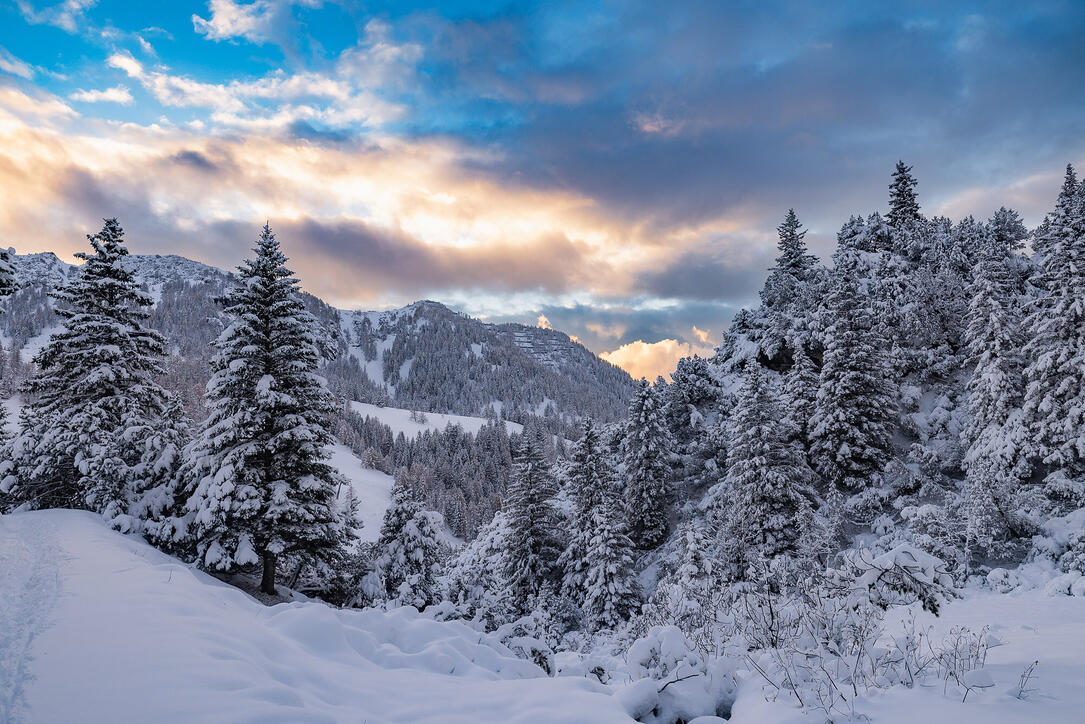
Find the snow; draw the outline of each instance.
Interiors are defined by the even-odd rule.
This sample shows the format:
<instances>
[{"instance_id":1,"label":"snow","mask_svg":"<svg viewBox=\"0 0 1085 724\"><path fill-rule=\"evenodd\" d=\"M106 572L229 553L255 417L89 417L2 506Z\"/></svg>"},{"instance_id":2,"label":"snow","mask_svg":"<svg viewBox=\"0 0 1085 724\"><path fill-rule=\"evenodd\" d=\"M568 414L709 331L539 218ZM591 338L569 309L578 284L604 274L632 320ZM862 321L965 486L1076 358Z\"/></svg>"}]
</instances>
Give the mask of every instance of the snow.
<instances>
[{"instance_id":1,"label":"snow","mask_svg":"<svg viewBox=\"0 0 1085 724\"><path fill-rule=\"evenodd\" d=\"M413 438L427 430L442 431L450 424L458 424L467 432L475 434L489 421L485 418L459 415L424 412L426 422L418 422L410 418L416 412L407 409L388 407L381 407L372 404L352 401L351 405L355 412L365 417L373 417L392 429L393 434L403 433L407 438ZM506 421L505 425L509 434L522 432L522 425Z\"/></svg>"},{"instance_id":2,"label":"snow","mask_svg":"<svg viewBox=\"0 0 1085 724\"><path fill-rule=\"evenodd\" d=\"M365 467L349 447L336 442L331 448L330 464L349 480L359 504L359 516L364 526L356 532L362 541L377 541L384 514L391 502L392 477L380 471Z\"/></svg>"},{"instance_id":3,"label":"snow","mask_svg":"<svg viewBox=\"0 0 1085 724\"><path fill-rule=\"evenodd\" d=\"M590 724L624 724L631 721L602 685L580 677L547 678L535 665L518 658L494 638L459 623L432 621L409 608L394 610L337 610L319 602L302 601L266 607L246 594L153 549L140 540L111 531L93 513L53 510L0 516L0 672L0 718L7 722L80 722L88 724L235 722L422 724L563 722Z\"/></svg>"},{"instance_id":4,"label":"snow","mask_svg":"<svg viewBox=\"0 0 1085 724\"><path fill-rule=\"evenodd\" d=\"M964 625L976 631L991 624L992 642L982 674L973 674L978 682L969 685L979 687L988 677L994 684L988 688L974 688L962 704L964 690L951 682L944 696L941 684L910 689L900 686L876 692L858 705L857 713L877 724L914 724L918 722L949 722L995 724L1016 724L1020 722L1079 722L1085 708L1085 682L1080 673L1085 670L1085 601L1063 596L1049 597L1038 589L1007 594L971 589L966 591L963 599L946 604L938 617L915 609L917 628L931 626L938 637L948 635L952 627ZM730 721L734 724L801 722L818 720L804 717L797 707L779 702L767 702L760 688L747 683L740 687ZM1022 671L1037 660L1036 678L1026 687L1036 690L1020 699L1015 696ZM887 620L887 635L900 630L893 621ZM905 609L894 609L894 617L902 617Z\"/></svg>"}]
</instances>

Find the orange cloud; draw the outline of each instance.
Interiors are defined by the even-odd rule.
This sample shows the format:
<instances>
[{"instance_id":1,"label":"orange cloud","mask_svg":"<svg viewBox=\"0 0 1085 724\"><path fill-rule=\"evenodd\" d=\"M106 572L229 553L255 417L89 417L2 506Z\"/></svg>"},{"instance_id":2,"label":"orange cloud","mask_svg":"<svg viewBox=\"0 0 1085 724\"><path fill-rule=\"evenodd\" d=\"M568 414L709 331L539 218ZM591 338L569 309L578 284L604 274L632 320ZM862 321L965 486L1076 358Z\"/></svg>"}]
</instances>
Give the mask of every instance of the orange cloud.
<instances>
[{"instance_id":1,"label":"orange cloud","mask_svg":"<svg viewBox=\"0 0 1085 724\"><path fill-rule=\"evenodd\" d=\"M712 352L711 346L696 346L673 339L664 339L657 342L649 343L639 340L624 344L614 351L600 353L600 357L622 368L635 378L644 377L651 381L661 375L667 378L675 370L678 359L695 354L707 355Z\"/></svg>"}]
</instances>

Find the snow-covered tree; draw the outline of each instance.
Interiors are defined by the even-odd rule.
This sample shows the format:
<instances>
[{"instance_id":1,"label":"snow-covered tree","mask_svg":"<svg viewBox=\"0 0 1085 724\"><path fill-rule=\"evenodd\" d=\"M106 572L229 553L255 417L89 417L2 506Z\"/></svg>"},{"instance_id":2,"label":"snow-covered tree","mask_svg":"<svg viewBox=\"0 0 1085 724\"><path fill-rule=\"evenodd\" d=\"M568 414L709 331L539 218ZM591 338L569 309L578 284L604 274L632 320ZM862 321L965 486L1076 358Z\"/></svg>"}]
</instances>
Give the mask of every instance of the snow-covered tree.
<instances>
[{"instance_id":1,"label":"snow-covered tree","mask_svg":"<svg viewBox=\"0 0 1085 724\"><path fill-rule=\"evenodd\" d=\"M398 482L393 492L392 503L385 513L378 545L379 552L375 568L383 589L383 599L422 609L436 600L438 591L436 577L439 566L438 514L425 510L404 484Z\"/></svg>"},{"instance_id":2,"label":"snow-covered tree","mask_svg":"<svg viewBox=\"0 0 1085 724\"><path fill-rule=\"evenodd\" d=\"M583 608L590 626L594 628L614 628L629 617L636 609L639 603L639 596L632 558L633 544L625 534L617 500L612 495L610 499L594 507L590 524L592 535L587 550L587 566L584 572L584 589Z\"/></svg>"},{"instance_id":3,"label":"snow-covered tree","mask_svg":"<svg viewBox=\"0 0 1085 724\"><path fill-rule=\"evenodd\" d=\"M989 240L972 274L971 300L965 337L973 368L966 387L969 417L963 436L968 447L964 460L967 476L964 511L966 516L968 545L987 550L997 532L1001 516L997 508L999 501L1005 503L1022 472L1019 468L1019 449L1023 443L1018 412L1021 386L1021 337L1020 322L1007 247Z\"/></svg>"},{"instance_id":4,"label":"snow-covered tree","mask_svg":"<svg viewBox=\"0 0 1085 724\"><path fill-rule=\"evenodd\" d=\"M552 501L556 488L550 465L547 459L541 430L533 431L525 431L506 498L506 512L508 527L506 538L508 549L505 564L505 580L508 585L510 607L520 613L526 613L531 599L539 594L545 586L554 580L561 547L559 537L559 522Z\"/></svg>"},{"instance_id":5,"label":"snow-covered tree","mask_svg":"<svg viewBox=\"0 0 1085 724\"><path fill-rule=\"evenodd\" d=\"M56 311L65 324L34 359L39 371L24 387L31 400L21 414L19 434L12 444L12 469L3 484L15 502L38 507L84 507L97 511L125 530L138 525L132 513L144 514L142 503L132 510L133 501L152 493L176 458L173 450L158 446L156 439L174 408L172 397L155 380L162 372L163 336L144 326L151 300L122 263L128 253L119 222L111 217L97 234L88 237L93 252L76 254L85 263L55 295L60 304Z\"/></svg>"},{"instance_id":6,"label":"snow-covered tree","mask_svg":"<svg viewBox=\"0 0 1085 724\"><path fill-rule=\"evenodd\" d=\"M739 576L743 575L748 567L784 555L795 555L810 512L808 497L811 474L796 438L796 431L771 381L761 369L753 368L748 372L729 420L730 441L727 472L724 481L726 507L722 539Z\"/></svg>"},{"instance_id":7,"label":"snow-covered tree","mask_svg":"<svg viewBox=\"0 0 1085 724\"><path fill-rule=\"evenodd\" d=\"M0 299L10 296L18 289L17 284L14 267L11 260L9 250L5 248L0 248Z\"/></svg>"},{"instance_id":8,"label":"snow-covered tree","mask_svg":"<svg viewBox=\"0 0 1085 724\"><path fill-rule=\"evenodd\" d=\"M589 551L595 534L594 525L597 510L614 496L613 490L614 484L599 434L592 420L588 417L583 424L581 437L575 444L567 471L567 484L574 506L569 540L559 559L559 565L562 572L562 593L579 604L583 603L586 593L586 572L590 564Z\"/></svg>"},{"instance_id":9,"label":"snow-covered tree","mask_svg":"<svg viewBox=\"0 0 1085 724\"><path fill-rule=\"evenodd\" d=\"M1070 479L1085 474L1085 302L1085 192L1078 182L1073 168L1069 166L1054 212L1048 216L1045 233L1035 241L1038 248L1039 281L1044 295L1034 302L1026 326L1027 332L1024 409L1031 431L1033 457L1051 470L1064 472Z\"/></svg>"},{"instance_id":10,"label":"snow-covered tree","mask_svg":"<svg viewBox=\"0 0 1085 724\"><path fill-rule=\"evenodd\" d=\"M320 563L334 562L341 553L348 533L336 507L336 490L341 478L327 462L329 442L328 416L333 410L331 398L316 370L318 360L313 319L300 301L298 283L286 266L287 260L269 226L265 226L254 248L255 257L239 267L240 279L229 300L230 325L217 340L212 376L206 391L211 414L187 454L186 471L189 482L187 502L201 566L226 570L239 565L263 562L262 591L274 593L278 557L289 554Z\"/></svg>"},{"instance_id":11,"label":"snow-covered tree","mask_svg":"<svg viewBox=\"0 0 1085 724\"><path fill-rule=\"evenodd\" d=\"M809 305L807 284L817 263L817 258L808 253L805 238L806 233L794 210L790 209L782 222L777 228L779 238L777 263L771 270L761 293L764 308L770 316L768 334L762 346L767 357L774 358L782 351L803 343L805 335L803 310Z\"/></svg>"},{"instance_id":12,"label":"snow-covered tree","mask_svg":"<svg viewBox=\"0 0 1085 724\"><path fill-rule=\"evenodd\" d=\"M630 537L639 548L646 549L655 548L663 542L667 530L668 508L671 496L668 458L673 446L655 391L643 379L631 402L622 447L625 477L625 500L628 513L628 529Z\"/></svg>"},{"instance_id":13,"label":"snow-covered tree","mask_svg":"<svg viewBox=\"0 0 1085 724\"><path fill-rule=\"evenodd\" d=\"M836 256L833 287L826 301L825 315L828 321L824 355L816 404L810 426L811 458L816 470L832 485L848 490L859 490L870 485L883 468L890 455L890 424L896 407L882 339L871 317L870 299L859 284L859 260L857 251L842 250Z\"/></svg>"},{"instance_id":14,"label":"snow-covered tree","mask_svg":"<svg viewBox=\"0 0 1085 724\"><path fill-rule=\"evenodd\" d=\"M917 198L916 189L917 181L911 173L912 167L907 165L902 161L898 161L893 174L893 179L890 185L890 208L886 218L890 226L896 229L903 228L920 219L920 209Z\"/></svg>"},{"instance_id":15,"label":"snow-covered tree","mask_svg":"<svg viewBox=\"0 0 1085 724\"><path fill-rule=\"evenodd\" d=\"M809 430L816 404L819 385L819 373L814 362L803 347L799 345L794 352L793 362L784 379L784 396L787 402L787 412L796 430L796 439L806 448L809 444Z\"/></svg>"}]
</instances>

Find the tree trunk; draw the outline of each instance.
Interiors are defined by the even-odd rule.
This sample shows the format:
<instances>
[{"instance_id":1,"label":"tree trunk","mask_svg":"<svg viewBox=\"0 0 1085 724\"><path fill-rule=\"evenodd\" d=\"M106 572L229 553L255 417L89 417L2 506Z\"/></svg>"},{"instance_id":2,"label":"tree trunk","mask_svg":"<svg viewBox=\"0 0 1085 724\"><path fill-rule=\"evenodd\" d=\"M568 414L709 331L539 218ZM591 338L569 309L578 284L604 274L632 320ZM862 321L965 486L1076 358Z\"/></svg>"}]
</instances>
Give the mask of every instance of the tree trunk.
<instances>
[{"instance_id":1,"label":"tree trunk","mask_svg":"<svg viewBox=\"0 0 1085 724\"><path fill-rule=\"evenodd\" d=\"M265 552L263 555L263 570L260 590L266 594L277 595L277 591L275 587L276 564L277 558L275 554L271 552Z\"/></svg>"}]
</instances>

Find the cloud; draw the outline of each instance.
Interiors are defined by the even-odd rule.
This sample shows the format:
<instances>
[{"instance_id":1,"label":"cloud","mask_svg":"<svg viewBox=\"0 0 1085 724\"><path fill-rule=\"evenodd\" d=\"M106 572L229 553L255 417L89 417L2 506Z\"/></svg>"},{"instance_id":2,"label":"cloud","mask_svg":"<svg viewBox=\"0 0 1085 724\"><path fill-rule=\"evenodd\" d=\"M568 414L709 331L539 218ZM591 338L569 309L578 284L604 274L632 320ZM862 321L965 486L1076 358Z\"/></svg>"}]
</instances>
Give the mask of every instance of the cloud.
<instances>
[{"instance_id":1,"label":"cloud","mask_svg":"<svg viewBox=\"0 0 1085 724\"><path fill-rule=\"evenodd\" d=\"M128 105L132 103L134 99L127 87L123 86L116 87L100 90L80 90L69 95L71 100L89 103L107 102Z\"/></svg>"},{"instance_id":2,"label":"cloud","mask_svg":"<svg viewBox=\"0 0 1085 724\"><path fill-rule=\"evenodd\" d=\"M130 54L126 52L118 52L109 56L106 62L108 66L122 70L130 77L137 79L141 79L144 74L143 65Z\"/></svg>"},{"instance_id":3,"label":"cloud","mask_svg":"<svg viewBox=\"0 0 1085 724\"><path fill-rule=\"evenodd\" d=\"M651 381L658 376L668 376L675 368L679 359L696 354L706 355L712 352L711 346L696 346L673 339L664 339L653 343L649 343L639 340L628 343L612 351L600 353L600 357L622 368L635 378L644 377Z\"/></svg>"},{"instance_id":4,"label":"cloud","mask_svg":"<svg viewBox=\"0 0 1085 724\"><path fill-rule=\"evenodd\" d=\"M27 79L31 79L35 73L35 68L29 64L17 58L4 48L0 47L0 70Z\"/></svg>"},{"instance_id":5,"label":"cloud","mask_svg":"<svg viewBox=\"0 0 1085 724\"><path fill-rule=\"evenodd\" d=\"M20 12L26 21L33 24L49 24L60 28L70 33L77 32L87 10L96 4L97 0L65 0L61 3L40 8L27 0L15 0Z\"/></svg>"},{"instance_id":6,"label":"cloud","mask_svg":"<svg viewBox=\"0 0 1085 724\"><path fill-rule=\"evenodd\" d=\"M311 7L318 7L322 4L321 0L255 0L245 3L232 0L210 0L208 5L211 15L208 20L194 13L191 18L195 32L205 35L209 39L217 41L243 38L257 45L279 40L287 34L292 24L291 6L296 4Z\"/></svg>"},{"instance_id":7,"label":"cloud","mask_svg":"<svg viewBox=\"0 0 1085 724\"><path fill-rule=\"evenodd\" d=\"M536 326L545 329L553 329L549 319L543 314L539 314L536 321Z\"/></svg>"},{"instance_id":8,"label":"cloud","mask_svg":"<svg viewBox=\"0 0 1085 724\"><path fill-rule=\"evenodd\" d=\"M375 129L402 117L405 111L403 106L382 96L382 83L398 84L411 72L421 53L414 45L397 45L391 41L383 24L373 21L368 24L359 43L342 54L331 72L302 71L289 73L280 69L260 78L235 79L225 83L208 83L187 75L172 74L164 66L150 70L126 51L114 52L107 60L107 65L121 70L140 83L161 104L168 107L210 110L210 120L217 126L249 132L290 132L301 137L341 137L345 135L340 129Z\"/></svg>"}]
</instances>

